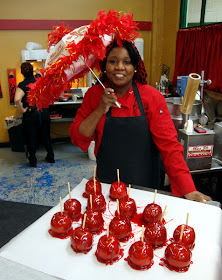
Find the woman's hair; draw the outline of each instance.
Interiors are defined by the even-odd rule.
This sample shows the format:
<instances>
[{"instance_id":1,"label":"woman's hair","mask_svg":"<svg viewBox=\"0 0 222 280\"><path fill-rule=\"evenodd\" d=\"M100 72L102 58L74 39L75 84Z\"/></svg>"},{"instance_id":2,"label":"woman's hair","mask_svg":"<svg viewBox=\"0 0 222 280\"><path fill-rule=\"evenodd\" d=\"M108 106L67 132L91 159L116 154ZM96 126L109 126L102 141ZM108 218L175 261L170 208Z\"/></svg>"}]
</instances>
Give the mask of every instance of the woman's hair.
<instances>
[{"instance_id":1,"label":"woman's hair","mask_svg":"<svg viewBox=\"0 0 222 280\"><path fill-rule=\"evenodd\" d=\"M138 51L136 47L132 42L126 41L122 41L122 48L123 46L128 51L132 64L135 67L136 71L134 75L133 79L138 81L143 84L147 84L146 78L147 76L146 70L144 64ZM121 46L119 46L116 40L115 40L107 47L106 51L106 55L104 59L100 61L100 67L102 74L100 78L102 82L108 82L108 79L104 71L105 71L106 67L107 59L108 55L112 49L116 47L121 47Z\"/></svg>"},{"instance_id":2,"label":"woman's hair","mask_svg":"<svg viewBox=\"0 0 222 280\"><path fill-rule=\"evenodd\" d=\"M31 76L33 76L33 68L32 64L29 63L29 62L25 62L21 64L21 73L25 76L23 77L27 78Z\"/></svg>"}]
</instances>

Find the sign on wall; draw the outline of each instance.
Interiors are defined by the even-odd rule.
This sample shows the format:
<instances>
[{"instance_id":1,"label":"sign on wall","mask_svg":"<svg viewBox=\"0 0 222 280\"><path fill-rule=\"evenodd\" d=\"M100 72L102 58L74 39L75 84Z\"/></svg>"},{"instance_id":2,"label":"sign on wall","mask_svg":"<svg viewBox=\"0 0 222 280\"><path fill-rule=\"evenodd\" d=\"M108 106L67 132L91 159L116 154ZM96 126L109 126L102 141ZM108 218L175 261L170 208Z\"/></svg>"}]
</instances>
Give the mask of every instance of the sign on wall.
<instances>
[{"instance_id":1,"label":"sign on wall","mask_svg":"<svg viewBox=\"0 0 222 280\"><path fill-rule=\"evenodd\" d=\"M14 104L14 97L16 89L16 69L8 69L10 68L7 69L8 75L8 80L9 90L10 104Z\"/></svg>"},{"instance_id":2,"label":"sign on wall","mask_svg":"<svg viewBox=\"0 0 222 280\"><path fill-rule=\"evenodd\" d=\"M0 98L2 98L3 97L1 85L1 81L0 83Z\"/></svg>"}]
</instances>

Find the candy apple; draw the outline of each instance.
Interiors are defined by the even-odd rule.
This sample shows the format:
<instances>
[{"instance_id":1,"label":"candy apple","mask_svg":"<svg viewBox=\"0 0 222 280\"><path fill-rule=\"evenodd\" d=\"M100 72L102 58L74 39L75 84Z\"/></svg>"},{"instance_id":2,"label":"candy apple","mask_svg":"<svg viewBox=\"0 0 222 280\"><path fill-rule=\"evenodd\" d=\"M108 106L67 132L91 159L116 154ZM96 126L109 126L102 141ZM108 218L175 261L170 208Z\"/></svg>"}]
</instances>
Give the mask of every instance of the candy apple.
<instances>
[{"instance_id":1,"label":"candy apple","mask_svg":"<svg viewBox=\"0 0 222 280\"><path fill-rule=\"evenodd\" d=\"M80 227L75 228L73 232L70 237L71 239L71 246L76 253L81 253L79 252L85 253L89 252L91 250L93 241L93 237L92 233L84 229L80 226Z\"/></svg>"},{"instance_id":2,"label":"candy apple","mask_svg":"<svg viewBox=\"0 0 222 280\"><path fill-rule=\"evenodd\" d=\"M188 247L184 244L180 242L174 242L170 244L169 244L165 250L165 260L164 260L167 267L172 270L181 271L187 271L190 265L192 254Z\"/></svg>"},{"instance_id":3,"label":"candy apple","mask_svg":"<svg viewBox=\"0 0 222 280\"><path fill-rule=\"evenodd\" d=\"M134 199L128 197L128 195L119 200L119 206L120 216L123 217L124 217L130 220L135 216L137 210L136 208L136 204L134 200Z\"/></svg>"},{"instance_id":4,"label":"candy apple","mask_svg":"<svg viewBox=\"0 0 222 280\"><path fill-rule=\"evenodd\" d=\"M152 203L150 204L149 204L144 208L143 215L143 221L146 223L151 223L160 221L162 214L162 209L158 204Z\"/></svg>"},{"instance_id":5,"label":"candy apple","mask_svg":"<svg viewBox=\"0 0 222 280\"><path fill-rule=\"evenodd\" d=\"M69 199L65 201L64 206L64 211L68 213L72 220L75 220L79 218L81 213L81 203L76 199Z\"/></svg>"},{"instance_id":6,"label":"candy apple","mask_svg":"<svg viewBox=\"0 0 222 280\"><path fill-rule=\"evenodd\" d=\"M133 243L130 248L129 250L129 254L127 259L128 263L133 269L140 270L146 270L150 268L153 264L154 263L153 258L153 249L151 245L145 241L138 241L134 243Z\"/></svg>"},{"instance_id":7,"label":"candy apple","mask_svg":"<svg viewBox=\"0 0 222 280\"><path fill-rule=\"evenodd\" d=\"M65 212L58 212L54 214L51 220L51 229L55 234L62 235L66 234L71 230L72 226L72 220L69 215Z\"/></svg>"},{"instance_id":8,"label":"candy apple","mask_svg":"<svg viewBox=\"0 0 222 280\"><path fill-rule=\"evenodd\" d=\"M127 194L127 188L126 184L120 181L117 181L113 183L110 188L110 194L109 196L111 200L121 199L122 198L126 196Z\"/></svg>"},{"instance_id":9,"label":"candy apple","mask_svg":"<svg viewBox=\"0 0 222 280\"><path fill-rule=\"evenodd\" d=\"M104 222L102 215L100 211L88 210L85 213L87 214L85 224L85 228L91 232L92 233L98 233L102 231Z\"/></svg>"},{"instance_id":10,"label":"candy apple","mask_svg":"<svg viewBox=\"0 0 222 280\"><path fill-rule=\"evenodd\" d=\"M99 240L98 244L97 245L96 256L98 260L99 261L103 263L110 264L111 264L119 259L120 251L120 244L118 239L114 236L110 234L109 234L108 238L107 235L103 235Z\"/></svg>"},{"instance_id":11,"label":"candy apple","mask_svg":"<svg viewBox=\"0 0 222 280\"><path fill-rule=\"evenodd\" d=\"M167 232L165 226L160 222L155 222L153 223L149 223L146 227L144 234L144 240L150 244L155 248L155 247L159 247L163 245L166 241L167 236Z\"/></svg>"}]
</instances>

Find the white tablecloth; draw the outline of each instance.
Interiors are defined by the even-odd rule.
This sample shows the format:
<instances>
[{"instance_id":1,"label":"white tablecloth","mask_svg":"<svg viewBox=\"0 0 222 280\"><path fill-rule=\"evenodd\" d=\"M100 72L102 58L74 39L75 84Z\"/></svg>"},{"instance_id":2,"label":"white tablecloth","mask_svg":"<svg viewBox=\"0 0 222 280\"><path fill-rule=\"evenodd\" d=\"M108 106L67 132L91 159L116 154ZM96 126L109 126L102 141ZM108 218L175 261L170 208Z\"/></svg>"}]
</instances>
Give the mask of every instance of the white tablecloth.
<instances>
[{"instance_id":1,"label":"white tablecloth","mask_svg":"<svg viewBox=\"0 0 222 280\"><path fill-rule=\"evenodd\" d=\"M186 216L189 211L189 225L195 229L196 235L196 242L192 258L192 264L187 272L183 273L177 273L159 265L161 259L164 255L165 247L155 250L154 264L148 271L141 271L133 270L124 259L128 254L128 249L133 242L139 240L141 233L141 228L134 224L133 227L134 238L125 243L121 243L122 248L124 248L125 256L116 263L112 265L106 265L98 262L95 255L96 247L99 237L105 233L99 235L95 235L93 249L87 254L76 254L72 249L70 245L70 239L60 239L51 237L48 232L53 214L61 210L59 204L14 238L0 250L0 256L7 259L44 273L53 276L68 280L79 279L107 279L122 279L133 280L138 278L141 280L146 279L166 279L213 280L217 280L221 279L221 265L222 259L221 254L222 240L221 236L222 228L222 217L220 208L213 206L190 201L157 193L156 202L164 208L167 204L167 209L165 217L168 238L172 237L173 231L178 225L186 222ZM141 213L146 205L153 202L154 193L135 189L131 189L130 196L136 201L138 212ZM116 203L109 200L109 184L102 184L102 190L107 202L107 210L104 214L104 220L107 222L111 220L116 209ZM72 190L72 198L78 199L82 205L82 213L84 212L87 200L82 197L87 180L83 179L81 183ZM80 222L74 222L73 227L79 226ZM7 275L8 271L4 271L2 275ZM63 200L63 202L68 199L68 195Z\"/></svg>"}]
</instances>

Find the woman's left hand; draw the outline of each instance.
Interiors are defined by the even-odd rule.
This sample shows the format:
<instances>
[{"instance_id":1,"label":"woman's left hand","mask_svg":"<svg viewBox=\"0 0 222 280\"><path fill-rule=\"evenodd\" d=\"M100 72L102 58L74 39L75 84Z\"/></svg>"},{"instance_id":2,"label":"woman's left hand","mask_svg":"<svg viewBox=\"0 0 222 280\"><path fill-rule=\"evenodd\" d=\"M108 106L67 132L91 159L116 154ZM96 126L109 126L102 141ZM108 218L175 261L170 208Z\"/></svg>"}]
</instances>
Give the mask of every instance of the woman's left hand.
<instances>
[{"instance_id":1,"label":"woman's left hand","mask_svg":"<svg viewBox=\"0 0 222 280\"><path fill-rule=\"evenodd\" d=\"M192 191L194 192L189 193L184 196L186 199L199 202L206 203L206 201L212 200L211 197L208 196L201 193L202 192L196 191Z\"/></svg>"}]
</instances>

